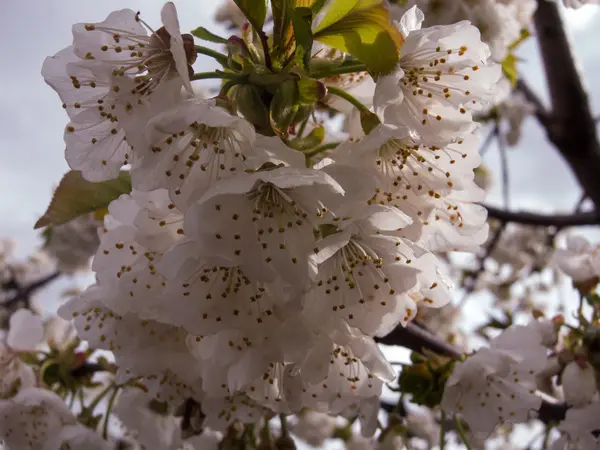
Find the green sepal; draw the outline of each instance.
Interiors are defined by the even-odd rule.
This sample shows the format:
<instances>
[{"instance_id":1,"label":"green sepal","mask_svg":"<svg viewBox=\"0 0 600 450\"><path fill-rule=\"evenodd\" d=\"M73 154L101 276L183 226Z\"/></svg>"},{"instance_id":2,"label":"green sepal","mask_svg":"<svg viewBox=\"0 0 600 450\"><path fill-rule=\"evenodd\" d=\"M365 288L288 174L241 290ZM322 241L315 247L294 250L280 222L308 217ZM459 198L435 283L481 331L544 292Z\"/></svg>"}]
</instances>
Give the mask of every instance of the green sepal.
<instances>
[{"instance_id":1,"label":"green sepal","mask_svg":"<svg viewBox=\"0 0 600 450\"><path fill-rule=\"evenodd\" d=\"M369 111L360 111L360 116L361 126L365 135L370 134L372 130L381 125L381 121L377 115Z\"/></svg>"},{"instance_id":2,"label":"green sepal","mask_svg":"<svg viewBox=\"0 0 600 450\"><path fill-rule=\"evenodd\" d=\"M192 35L200 39L205 41L214 43L223 44L227 43L227 39L217 35L211 32L207 29L203 27L198 27L190 32Z\"/></svg>"},{"instance_id":3,"label":"green sepal","mask_svg":"<svg viewBox=\"0 0 600 450\"><path fill-rule=\"evenodd\" d=\"M303 105L311 105L323 99L327 94L327 87L323 82L309 77L302 77L297 81L298 95L298 102Z\"/></svg>"},{"instance_id":4,"label":"green sepal","mask_svg":"<svg viewBox=\"0 0 600 450\"><path fill-rule=\"evenodd\" d=\"M309 150L319 146L323 141L325 137L325 128L322 126L317 126L307 135L303 137L294 139L288 142L288 145L292 148L296 150L303 151Z\"/></svg>"}]
</instances>

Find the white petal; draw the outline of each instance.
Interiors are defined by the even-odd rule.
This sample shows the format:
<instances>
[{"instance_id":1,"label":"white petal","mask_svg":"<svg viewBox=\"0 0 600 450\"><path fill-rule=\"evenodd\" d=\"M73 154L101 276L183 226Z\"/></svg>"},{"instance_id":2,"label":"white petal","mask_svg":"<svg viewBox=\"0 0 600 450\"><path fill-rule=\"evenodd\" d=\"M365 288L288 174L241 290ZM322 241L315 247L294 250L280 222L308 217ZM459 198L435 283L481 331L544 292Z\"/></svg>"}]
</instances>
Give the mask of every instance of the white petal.
<instances>
[{"instance_id":1,"label":"white petal","mask_svg":"<svg viewBox=\"0 0 600 450\"><path fill-rule=\"evenodd\" d=\"M18 309L10 318L9 332L7 339L7 344L16 351L33 351L42 342L44 335L43 321L39 315L35 315L29 309Z\"/></svg>"}]
</instances>

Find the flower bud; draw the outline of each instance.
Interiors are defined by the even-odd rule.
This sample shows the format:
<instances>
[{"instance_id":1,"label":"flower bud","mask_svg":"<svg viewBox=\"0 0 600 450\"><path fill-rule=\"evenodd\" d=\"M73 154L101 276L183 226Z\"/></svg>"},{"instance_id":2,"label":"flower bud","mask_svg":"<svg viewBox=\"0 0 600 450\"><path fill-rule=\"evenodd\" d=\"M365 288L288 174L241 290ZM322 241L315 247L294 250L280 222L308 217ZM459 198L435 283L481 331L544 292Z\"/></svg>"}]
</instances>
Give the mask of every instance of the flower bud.
<instances>
[{"instance_id":1,"label":"flower bud","mask_svg":"<svg viewBox=\"0 0 600 450\"><path fill-rule=\"evenodd\" d=\"M298 110L298 89L296 80L286 80L278 88L270 104L270 121L274 132L281 137L287 137L289 131L289 127L293 124Z\"/></svg>"},{"instance_id":2,"label":"flower bud","mask_svg":"<svg viewBox=\"0 0 600 450\"><path fill-rule=\"evenodd\" d=\"M595 372L592 366L586 361L579 359L568 364L565 368L562 375L562 382L565 401L569 405L575 407L581 407L586 405L592 401L592 397L596 392L596 387Z\"/></svg>"},{"instance_id":3,"label":"flower bud","mask_svg":"<svg viewBox=\"0 0 600 450\"><path fill-rule=\"evenodd\" d=\"M319 101L324 98L327 94L327 89L326 85L322 82L318 80L311 78L307 77L303 77L297 81L299 97L298 95L298 100L300 104L307 105L311 105Z\"/></svg>"}]
</instances>

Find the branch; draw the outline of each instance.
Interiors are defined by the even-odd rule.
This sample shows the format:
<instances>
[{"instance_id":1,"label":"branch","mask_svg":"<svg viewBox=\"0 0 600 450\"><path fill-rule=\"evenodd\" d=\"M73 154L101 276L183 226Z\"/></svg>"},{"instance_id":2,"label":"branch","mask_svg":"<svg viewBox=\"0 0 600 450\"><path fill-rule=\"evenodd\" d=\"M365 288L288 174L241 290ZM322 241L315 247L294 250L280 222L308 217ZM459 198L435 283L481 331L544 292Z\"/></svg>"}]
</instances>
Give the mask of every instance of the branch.
<instances>
[{"instance_id":1,"label":"branch","mask_svg":"<svg viewBox=\"0 0 600 450\"><path fill-rule=\"evenodd\" d=\"M387 345L396 345L404 347L418 353L422 353L424 348L439 354L454 357L460 357L462 353L448 343L440 339L425 328L414 321L408 323L406 327L398 326L390 333L384 337L376 338L377 342Z\"/></svg>"},{"instance_id":2,"label":"branch","mask_svg":"<svg viewBox=\"0 0 600 450\"><path fill-rule=\"evenodd\" d=\"M4 302L0 303L0 306L5 308L10 306L20 301L24 301L27 302L30 296L37 290L45 286L59 277L63 273L56 271L26 286L17 286L15 294Z\"/></svg>"},{"instance_id":3,"label":"branch","mask_svg":"<svg viewBox=\"0 0 600 450\"><path fill-rule=\"evenodd\" d=\"M416 324L414 320L413 322L408 323L406 327L399 326L386 336L374 339L378 342L387 345L398 345L422 354L424 349L446 356L454 358L460 357L462 353L459 349L444 341L421 325ZM566 404L556 403L544 398L541 406L538 412L538 418L545 423L562 421L565 417L567 409Z\"/></svg>"},{"instance_id":4,"label":"branch","mask_svg":"<svg viewBox=\"0 0 600 450\"><path fill-rule=\"evenodd\" d=\"M551 119L548 111L537 94L534 92L520 75L517 84L516 89L521 92L530 103L534 105L535 109L534 114L542 126L547 129L550 128Z\"/></svg>"},{"instance_id":5,"label":"branch","mask_svg":"<svg viewBox=\"0 0 600 450\"><path fill-rule=\"evenodd\" d=\"M482 205L488 210L488 216L503 222L511 222L523 225L536 226L552 226L559 229L571 226L596 225L600 225L600 214L594 211L590 212L583 212L570 214L545 215L526 212L513 212L504 210L486 205Z\"/></svg>"},{"instance_id":6,"label":"branch","mask_svg":"<svg viewBox=\"0 0 600 450\"><path fill-rule=\"evenodd\" d=\"M552 111L548 120L543 122L547 134L571 168L583 189L596 206L600 208L600 150L594 117L591 112L588 96L561 17L558 3L538 0L538 6L534 15L534 19L540 51L543 62L552 105Z\"/></svg>"}]
</instances>

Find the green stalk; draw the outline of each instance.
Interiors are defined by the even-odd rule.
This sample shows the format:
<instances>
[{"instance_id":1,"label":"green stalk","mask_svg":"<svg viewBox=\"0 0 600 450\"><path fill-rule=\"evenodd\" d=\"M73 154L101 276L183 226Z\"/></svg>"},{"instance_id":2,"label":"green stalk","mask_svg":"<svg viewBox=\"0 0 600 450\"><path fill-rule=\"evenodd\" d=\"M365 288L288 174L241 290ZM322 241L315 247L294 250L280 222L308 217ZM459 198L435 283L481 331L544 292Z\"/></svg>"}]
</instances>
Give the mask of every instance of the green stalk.
<instances>
[{"instance_id":1,"label":"green stalk","mask_svg":"<svg viewBox=\"0 0 600 450\"><path fill-rule=\"evenodd\" d=\"M455 414L454 419L456 427L456 430L465 446L466 446L467 450L472 450L472 448L466 436L466 433L461 421Z\"/></svg>"},{"instance_id":2,"label":"green stalk","mask_svg":"<svg viewBox=\"0 0 600 450\"><path fill-rule=\"evenodd\" d=\"M112 410L117 394L119 390L119 386L115 386L112 394L109 400L107 407L106 414L104 418L103 429L102 435L105 440L108 438L108 426L110 414Z\"/></svg>"},{"instance_id":3,"label":"green stalk","mask_svg":"<svg viewBox=\"0 0 600 450\"><path fill-rule=\"evenodd\" d=\"M327 70L323 70L310 75L311 77L317 79L324 78L335 75L340 75L352 73L368 71L366 65L361 63L349 65L344 66L344 65Z\"/></svg>"},{"instance_id":4,"label":"green stalk","mask_svg":"<svg viewBox=\"0 0 600 450\"><path fill-rule=\"evenodd\" d=\"M306 158L310 158L322 152L332 149L336 148L340 143L338 142L334 142L326 144L325 144L318 147L314 149L309 152L304 153L304 154Z\"/></svg>"},{"instance_id":5,"label":"green stalk","mask_svg":"<svg viewBox=\"0 0 600 450\"><path fill-rule=\"evenodd\" d=\"M214 50L203 46L195 45L195 48L198 53L211 57L221 64L224 67L228 67L228 57L220 52Z\"/></svg>"},{"instance_id":6,"label":"green stalk","mask_svg":"<svg viewBox=\"0 0 600 450\"><path fill-rule=\"evenodd\" d=\"M114 384L110 384L100 392L88 406L86 409L88 410L90 414L93 414L93 412L96 407L105 396L114 388Z\"/></svg>"},{"instance_id":7,"label":"green stalk","mask_svg":"<svg viewBox=\"0 0 600 450\"><path fill-rule=\"evenodd\" d=\"M328 86L327 89L329 94L331 94L341 98L347 101L357 108L360 112L370 112L368 108L360 102L354 97L346 92L338 88Z\"/></svg>"},{"instance_id":8,"label":"green stalk","mask_svg":"<svg viewBox=\"0 0 600 450\"><path fill-rule=\"evenodd\" d=\"M446 419L446 415L445 411L442 410L441 414L440 435L440 450L444 450L445 448L445 436L446 430L445 425Z\"/></svg>"},{"instance_id":9,"label":"green stalk","mask_svg":"<svg viewBox=\"0 0 600 450\"><path fill-rule=\"evenodd\" d=\"M239 75L231 73L228 73L220 71L215 71L213 72L202 72L193 74L190 78L193 82L195 80L210 79L233 79L238 77Z\"/></svg>"},{"instance_id":10,"label":"green stalk","mask_svg":"<svg viewBox=\"0 0 600 450\"><path fill-rule=\"evenodd\" d=\"M231 79L224 84L221 88L219 92L220 97L221 96L226 96L228 92L233 86L245 83L247 81L247 77L243 76L233 79Z\"/></svg>"}]
</instances>

